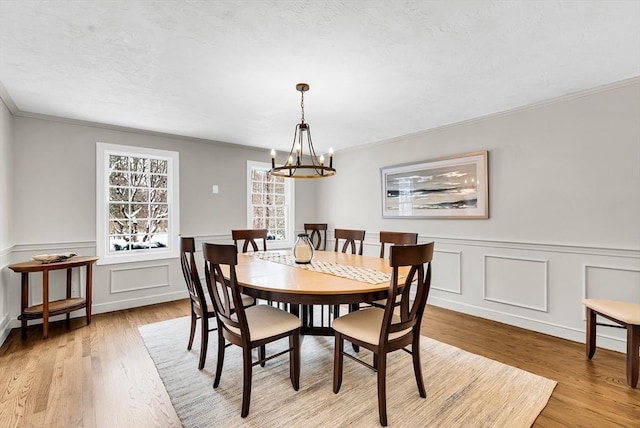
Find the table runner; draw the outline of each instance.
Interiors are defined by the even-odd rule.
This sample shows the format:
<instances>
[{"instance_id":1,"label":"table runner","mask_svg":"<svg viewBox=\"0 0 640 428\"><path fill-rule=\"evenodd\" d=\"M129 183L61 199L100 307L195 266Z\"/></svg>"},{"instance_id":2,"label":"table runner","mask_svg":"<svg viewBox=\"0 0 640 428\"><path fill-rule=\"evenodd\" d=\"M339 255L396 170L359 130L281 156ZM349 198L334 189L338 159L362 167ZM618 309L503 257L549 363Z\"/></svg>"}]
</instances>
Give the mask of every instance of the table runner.
<instances>
[{"instance_id":1,"label":"table runner","mask_svg":"<svg viewBox=\"0 0 640 428\"><path fill-rule=\"evenodd\" d=\"M373 269L343 265L337 263L318 260L313 260L308 264L296 264L293 255L281 252L268 252L260 252L248 253L258 258L299 268L317 272L325 273L372 284L378 284L390 281L391 274L378 271Z\"/></svg>"}]
</instances>

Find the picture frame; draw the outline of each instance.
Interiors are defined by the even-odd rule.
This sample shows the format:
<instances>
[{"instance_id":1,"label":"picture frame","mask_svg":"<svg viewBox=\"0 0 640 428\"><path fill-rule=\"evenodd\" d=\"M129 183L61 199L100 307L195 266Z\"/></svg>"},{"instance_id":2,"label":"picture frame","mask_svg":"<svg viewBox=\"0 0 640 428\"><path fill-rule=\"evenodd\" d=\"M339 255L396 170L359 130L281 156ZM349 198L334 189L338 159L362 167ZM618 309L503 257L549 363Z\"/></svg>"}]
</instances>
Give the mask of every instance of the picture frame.
<instances>
[{"instance_id":1,"label":"picture frame","mask_svg":"<svg viewBox=\"0 0 640 428\"><path fill-rule=\"evenodd\" d=\"M382 203L382 218L437 218L460 219L489 219L488 178L488 151L480 151L414 163L383 167L381 169Z\"/></svg>"}]
</instances>

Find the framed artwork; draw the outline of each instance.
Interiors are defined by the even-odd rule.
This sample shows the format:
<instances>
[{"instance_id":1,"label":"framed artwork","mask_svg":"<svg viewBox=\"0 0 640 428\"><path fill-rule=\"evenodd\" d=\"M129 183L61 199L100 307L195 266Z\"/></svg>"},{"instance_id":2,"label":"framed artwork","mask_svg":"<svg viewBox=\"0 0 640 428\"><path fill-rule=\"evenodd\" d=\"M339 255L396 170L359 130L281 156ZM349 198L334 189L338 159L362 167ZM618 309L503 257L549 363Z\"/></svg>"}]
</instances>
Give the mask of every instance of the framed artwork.
<instances>
[{"instance_id":1,"label":"framed artwork","mask_svg":"<svg viewBox=\"0 0 640 428\"><path fill-rule=\"evenodd\" d=\"M453 218L484 219L488 218L488 151L481 151L415 163L385 167L381 168L382 200L382 217L387 218Z\"/></svg>"}]
</instances>

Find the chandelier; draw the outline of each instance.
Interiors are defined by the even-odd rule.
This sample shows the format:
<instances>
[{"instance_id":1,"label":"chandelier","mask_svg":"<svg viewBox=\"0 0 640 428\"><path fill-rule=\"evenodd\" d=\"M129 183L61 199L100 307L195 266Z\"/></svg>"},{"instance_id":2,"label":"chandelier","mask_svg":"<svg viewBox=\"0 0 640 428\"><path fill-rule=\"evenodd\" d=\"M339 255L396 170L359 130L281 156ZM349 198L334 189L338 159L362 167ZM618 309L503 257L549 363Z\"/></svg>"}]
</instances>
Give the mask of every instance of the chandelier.
<instances>
[{"instance_id":1,"label":"chandelier","mask_svg":"<svg viewBox=\"0 0 640 428\"><path fill-rule=\"evenodd\" d=\"M284 164L276 167L276 154L275 150L271 149L271 161L272 167L269 173L275 176L294 178L320 178L335 175L336 171L333 167L333 150L329 148L328 159L328 167L325 163L324 155L317 156L312 141L311 136L310 125L305 123L304 114L304 92L309 91L309 85L305 83L298 83L295 89L301 92L301 119L300 123L296 125L292 147ZM311 161L305 164L305 155ZM305 141L307 147L308 153L305 152Z\"/></svg>"}]
</instances>

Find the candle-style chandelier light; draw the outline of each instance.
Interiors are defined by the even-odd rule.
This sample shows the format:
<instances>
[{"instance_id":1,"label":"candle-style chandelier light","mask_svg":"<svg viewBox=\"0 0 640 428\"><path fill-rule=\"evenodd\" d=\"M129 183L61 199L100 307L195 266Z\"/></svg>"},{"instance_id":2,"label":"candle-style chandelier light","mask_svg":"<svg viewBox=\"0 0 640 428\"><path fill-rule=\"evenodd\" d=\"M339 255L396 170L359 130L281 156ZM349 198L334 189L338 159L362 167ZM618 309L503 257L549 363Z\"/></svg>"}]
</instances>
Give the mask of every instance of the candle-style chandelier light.
<instances>
[{"instance_id":1,"label":"candle-style chandelier light","mask_svg":"<svg viewBox=\"0 0 640 428\"><path fill-rule=\"evenodd\" d=\"M333 150L329 149L327 166L323 155L317 156L312 141L311 136L310 125L305 123L304 112L304 92L309 91L309 85L305 83L298 83L295 89L301 92L301 122L296 125L292 147L284 164L276 167L276 154L275 150L271 150L271 159L272 167L270 171L271 175L293 178L320 178L335 175L336 171L333 167ZM304 150L305 142L305 134L308 153ZM310 162L304 162L307 158Z\"/></svg>"}]
</instances>

